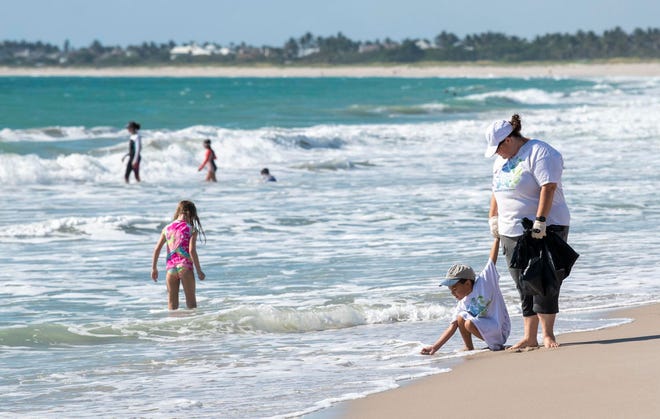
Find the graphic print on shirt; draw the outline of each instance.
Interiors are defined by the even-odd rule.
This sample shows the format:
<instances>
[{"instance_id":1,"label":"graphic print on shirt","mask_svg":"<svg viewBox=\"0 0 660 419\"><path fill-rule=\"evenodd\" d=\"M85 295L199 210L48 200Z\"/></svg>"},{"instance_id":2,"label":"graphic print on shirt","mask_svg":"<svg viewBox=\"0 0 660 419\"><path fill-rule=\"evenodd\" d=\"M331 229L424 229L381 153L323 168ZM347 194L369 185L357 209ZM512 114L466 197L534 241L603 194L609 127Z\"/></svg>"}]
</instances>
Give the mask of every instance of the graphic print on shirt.
<instances>
[{"instance_id":1,"label":"graphic print on shirt","mask_svg":"<svg viewBox=\"0 0 660 419\"><path fill-rule=\"evenodd\" d=\"M490 306L491 300L487 300L481 295L476 298L472 297L469 302L466 306L467 311L474 317L479 317L487 313L488 307Z\"/></svg>"},{"instance_id":2,"label":"graphic print on shirt","mask_svg":"<svg viewBox=\"0 0 660 419\"><path fill-rule=\"evenodd\" d=\"M517 186L521 181L523 169L522 164L523 160L520 156L513 160L508 160L496 174L493 179L493 191L515 190Z\"/></svg>"}]
</instances>

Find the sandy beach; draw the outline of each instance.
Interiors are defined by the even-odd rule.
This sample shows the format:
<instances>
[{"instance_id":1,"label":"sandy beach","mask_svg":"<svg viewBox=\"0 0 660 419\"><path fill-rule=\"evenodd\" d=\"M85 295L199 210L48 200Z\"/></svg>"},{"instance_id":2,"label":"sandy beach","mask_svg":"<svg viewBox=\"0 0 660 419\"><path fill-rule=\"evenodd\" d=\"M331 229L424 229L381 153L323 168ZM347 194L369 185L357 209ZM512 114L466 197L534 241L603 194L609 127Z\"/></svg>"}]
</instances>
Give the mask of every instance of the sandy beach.
<instances>
[{"instance_id":1,"label":"sandy beach","mask_svg":"<svg viewBox=\"0 0 660 419\"><path fill-rule=\"evenodd\" d=\"M660 409L660 303L613 313L612 317L635 319L631 322L620 326L595 331L566 334L558 337L562 346L557 349L540 349L527 352L484 352L470 357L451 372L426 378L394 390L376 394L351 402L342 413L343 418L416 418L441 417L464 418L478 416L501 418L531 417L540 418L621 418L625 417L656 418Z\"/></svg>"},{"instance_id":2,"label":"sandy beach","mask_svg":"<svg viewBox=\"0 0 660 419\"><path fill-rule=\"evenodd\" d=\"M0 76L52 76L107 77L358 77L405 77L416 78L439 77L474 77L478 78L493 77L602 77L609 76L660 77L660 62L641 62L637 63L598 63L536 64L530 63L503 65L472 63L433 65L428 64L412 65L372 66L293 67L281 66L260 66L244 67L222 66L176 66L142 67L89 68L62 68L52 67L28 68L0 67Z\"/></svg>"}]
</instances>

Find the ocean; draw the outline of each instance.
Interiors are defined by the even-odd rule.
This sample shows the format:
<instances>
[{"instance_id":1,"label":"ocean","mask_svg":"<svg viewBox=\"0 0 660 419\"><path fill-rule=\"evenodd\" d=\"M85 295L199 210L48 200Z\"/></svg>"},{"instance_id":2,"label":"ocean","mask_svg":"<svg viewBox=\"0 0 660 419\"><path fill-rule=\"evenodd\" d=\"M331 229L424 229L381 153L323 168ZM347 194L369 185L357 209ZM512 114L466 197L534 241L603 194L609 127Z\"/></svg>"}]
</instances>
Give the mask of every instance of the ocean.
<instances>
[{"instance_id":1,"label":"ocean","mask_svg":"<svg viewBox=\"0 0 660 419\"><path fill-rule=\"evenodd\" d=\"M462 262L482 270L491 244L487 219L492 161L484 158L484 130L490 121L521 113L524 135L548 141L565 156L564 191L572 216L569 242L581 256L562 289L557 333L601 328L629 321L607 316L613 309L660 301L660 197L657 193L660 162L660 78L423 78L124 78L0 77L0 239L3 245L0 298L0 415L10 417L192 417L252 418L320 415L342 402L403 385L414 378L446 372L465 356L458 334L434 356L419 356L421 347L433 343L448 324L455 300L437 284L452 263ZM206 280L197 282L198 309L168 312L165 280L150 281L151 256L160 232L182 198L195 201L207 239L197 245ZM122 156L128 151L127 121L139 121L143 140L141 183L124 184ZM523 336L517 292L500 256L501 286L512 320L511 344ZM209 138L218 156L218 183L208 184L197 168L203 158L202 140ZM278 182L263 184L258 173L267 166Z\"/></svg>"}]
</instances>

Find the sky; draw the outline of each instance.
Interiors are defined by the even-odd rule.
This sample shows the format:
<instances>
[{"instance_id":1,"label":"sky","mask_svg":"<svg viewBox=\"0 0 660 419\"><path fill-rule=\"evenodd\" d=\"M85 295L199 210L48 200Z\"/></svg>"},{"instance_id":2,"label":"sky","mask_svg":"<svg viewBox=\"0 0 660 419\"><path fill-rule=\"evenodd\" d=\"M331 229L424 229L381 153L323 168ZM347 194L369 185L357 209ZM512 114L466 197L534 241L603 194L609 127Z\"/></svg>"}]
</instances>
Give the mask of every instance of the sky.
<instances>
[{"instance_id":1,"label":"sky","mask_svg":"<svg viewBox=\"0 0 660 419\"><path fill-rule=\"evenodd\" d=\"M178 44L212 42L222 45L245 43L255 46L281 46L291 37L298 38L307 32L325 37L341 33L355 41L419 39L431 40L443 30L461 36L492 31L529 39L548 33L574 33L580 30L601 33L618 26L629 33L636 28L660 28L660 1L656 0L274 0L0 0L0 40L45 42L61 46L67 40L75 47L87 46L96 39L104 45L135 45L146 41L159 43L173 41Z\"/></svg>"}]
</instances>

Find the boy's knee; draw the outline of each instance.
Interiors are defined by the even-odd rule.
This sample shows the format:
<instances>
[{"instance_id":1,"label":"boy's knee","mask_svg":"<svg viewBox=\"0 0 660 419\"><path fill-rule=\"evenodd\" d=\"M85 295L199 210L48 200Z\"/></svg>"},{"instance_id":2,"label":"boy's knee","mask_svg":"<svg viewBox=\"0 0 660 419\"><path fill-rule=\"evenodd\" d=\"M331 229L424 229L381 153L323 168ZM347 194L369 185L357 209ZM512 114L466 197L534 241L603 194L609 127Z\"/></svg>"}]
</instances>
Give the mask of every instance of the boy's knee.
<instances>
[{"instance_id":1,"label":"boy's knee","mask_svg":"<svg viewBox=\"0 0 660 419\"><path fill-rule=\"evenodd\" d=\"M472 333L475 327L472 321L470 320L464 320L463 325L464 329Z\"/></svg>"},{"instance_id":2,"label":"boy's knee","mask_svg":"<svg viewBox=\"0 0 660 419\"><path fill-rule=\"evenodd\" d=\"M459 329L465 331L478 337L480 337L480 335L478 329L472 320L461 318L463 317L458 317L457 320Z\"/></svg>"},{"instance_id":3,"label":"boy's knee","mask_svg":"<svg viewBox=\"0 0 660 419\"><path fill-rule=\"evenodd\" d=\"M471 321L460 316L458 316L457 319L457 323L459 327L459 328L468 330L472 325L472 323Z\"/></svg>"}]
</instances>

